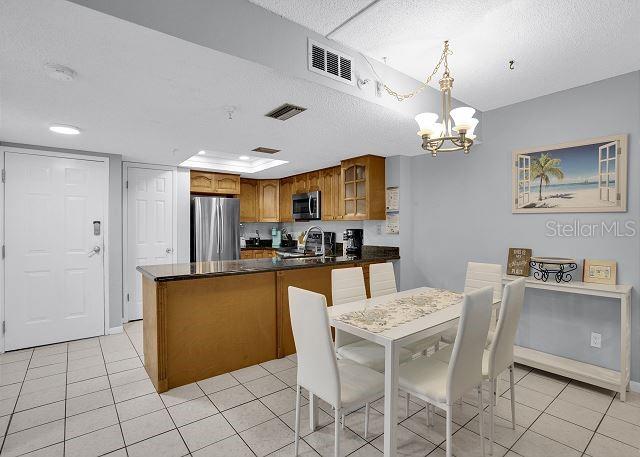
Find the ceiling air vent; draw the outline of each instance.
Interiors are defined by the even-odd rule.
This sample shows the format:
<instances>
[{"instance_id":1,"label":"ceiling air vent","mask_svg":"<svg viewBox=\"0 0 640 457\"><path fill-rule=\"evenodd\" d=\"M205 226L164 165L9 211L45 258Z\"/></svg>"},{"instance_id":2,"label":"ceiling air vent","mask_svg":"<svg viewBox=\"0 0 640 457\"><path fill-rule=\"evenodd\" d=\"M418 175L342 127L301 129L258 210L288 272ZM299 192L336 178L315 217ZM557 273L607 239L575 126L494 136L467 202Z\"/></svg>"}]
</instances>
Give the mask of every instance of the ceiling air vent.
<instances>
[{"instance_id":1,"label":"ceiling air vent","mask_svg":"<svg viewBox=\"0 0 640 457\"><path fill-rule=\"evenodd\" d=\"M265 116L284 121L306 110L306 108L301 107L293 105L287 103L277 108L266 114Z\"/></svg>"},{"instance_id":2,"label":"ceiling air vent","mask_svg":"<svg viewBox=\"0 0 640 457\"><path fill-rule=\"evenodd\" d=\"M264 147L258 147L254 149L251 151L265 153L270 154L274 154L281 151L279 149L275 149Z\"/></svg>"},{"instance_id":3,"label":"ceiling air vent","mask_svg":"<svg viewBox=\"0 0 640 457\"><path fill-rule=\"evenodd\" d=\"M354 81L352 75L352 58L349 56L320 44L310 39L308 41L308 69L312 71L342 82L353 85Z\"/></svg>"}]
</instances>

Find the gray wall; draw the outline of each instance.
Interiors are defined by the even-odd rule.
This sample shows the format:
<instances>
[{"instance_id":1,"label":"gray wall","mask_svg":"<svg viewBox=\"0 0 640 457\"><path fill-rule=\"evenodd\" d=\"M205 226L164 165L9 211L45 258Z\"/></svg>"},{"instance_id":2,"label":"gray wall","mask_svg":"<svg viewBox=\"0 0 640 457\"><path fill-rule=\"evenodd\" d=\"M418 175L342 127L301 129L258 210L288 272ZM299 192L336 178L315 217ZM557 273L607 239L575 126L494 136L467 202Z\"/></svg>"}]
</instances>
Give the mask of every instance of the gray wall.
<instances>
[{"instance_id":1,"label":"gray wall","mask_svg":"<svg viewBox=\"0 0 640 457\"><path fill-rule=\"evenodd\" d=\"M109 236L107 241L109 252L109 263L107 267L109 272L109 328L122 327L123 306L122 293L123 284L122 279L122 248L123 244L122 237L122 159L120 155L96 153L92 152L13 143L0 142L0 145L21 148L85 155L109 158Z\"/></svg>"},{"instance_id":2,"label":"gray wall","mask_svg":"<svg viewBox=\"0 0 640 457\"><path fill-rule=\"evenodd\" d=\"M584 224L630 220L637 224L639 214L640 162L638 158L640 131L640 71L483 113L484 143L474 148L469 157L459 153L433 158L426 156L411 159L411 202L413 221L410 249L401 249L403 260L403 287L425 284L462 290L466 261L475 261L505 264L508 247L532 247L534 254L583 258L614 259L618 261L618 283L632 284L635 289L632 298L632 348L639 348L640 328L637 292L640 286L640 237L616 238L610 235L594 238L560 238L547 236L546 222L552 220L567 223L577 220ZM629 133L628 212L615 214L598 213L572 214L511 214L511 155L513 150L621 133ZM619 368L619 308L615 302L567 295L527 291L525 309L518 335L518 344L614 368ZM632 351L632 379L640 382L640 350ZM603 349L590 348L590 331L602 333ZM408 233L400 236L406 242Z\"/></svg>"}]
</instances>

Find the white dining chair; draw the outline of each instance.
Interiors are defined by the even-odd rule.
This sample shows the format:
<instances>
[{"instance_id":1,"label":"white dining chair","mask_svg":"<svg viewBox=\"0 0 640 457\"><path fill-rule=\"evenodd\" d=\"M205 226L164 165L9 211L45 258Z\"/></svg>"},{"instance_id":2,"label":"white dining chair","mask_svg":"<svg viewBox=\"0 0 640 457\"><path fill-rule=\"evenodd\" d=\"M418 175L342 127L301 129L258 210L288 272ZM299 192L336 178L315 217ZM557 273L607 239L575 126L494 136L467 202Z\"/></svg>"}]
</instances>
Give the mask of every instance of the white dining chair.
<instances>
[{"instance_id":1,"label":"white dining chair","mask_svg":"<svg viewBox=\"0 0 640 457\"><path fill-rule=\"evenodd\" d=\"M525 278L520 278L506 285L504 292L498 320L492 340L488 348L484 350L482 368L484 380L489 382L491 389L492 397L489 403L490 429L490 454L493 454L494 432L494 409L497 393L497 380L501 373L509 369L510 375L510 386L512 427L515 431L515 401L514 378L514 358L513 353L515 338L523 306L525 287ZM448 363L453 349L448 347L435 353L434 358Z\"/></svg>"},{"instance_id":2,"label":"white dining chair","mask_svg":"<svg viewBox=\"0 0 640 457\"><path fill-rule=\"evenodd\" d=\"M423 400L429 405L434 405L446 411L446 457L452 457L452 406L456 401L461 399L466 392L474 388L478 391L478 401L479 430L483 457L485 453L483 426L482 371L484 344L487 337L491 315L493 290L490 286L465 294L455 341L452 346L450 359L448 363L433 357L418 358L400 366L399 381L400 388L410 394ZM430 407L426 407L428 425L430 420Z\"/></svg>"},{"instance_id":3,"label":"white dining chair","mask_svg":"<svg viewBox=\"0 0 640 457\"><path fill-rule=\"evenodd\" d=\"M493 264L472 262L468 262L465 280L464 292L467 293L488 286L493 287L493 295L494 301L500 300L502 295L502 266L498 264ZM456 335L456 329L451 329L441 334L441 341L452 345ZM490 326L490 332L488 333L489 343L492 336L493 330L495 327L495 320L493 317Z\"/></svg>"},{"instance_id":4,"label":"white dining chair","mask_svg":"<svg viewBox=\"0 0 640 457\"><path fill-rule=\"evenodd\" d=\"M335 348L339 359L349 359L366 366L379 372L384 372L385 360L384 347L343 331L336 329L335 336ZM367 299L363 271L361 267L352 268L341 268L332 270L332 298L333 306L338 306L347 303ZM400 352L400 362L410 360L413 354L410 350L402 348Z\"/></svg>"},{"instance_id":5,"label":"white dining chair","mask_svg":"<svg viewBox=\"0 0 640 457\"><path fill-rule=\"evenodd\" d=\"M369 403L381 397L384 390L384 376L378 372L349 360L336 360L328 319L326 299L323 295L290 286L288 290L291 323L297 352L297 371L294 452L298 456L300 429L300 406L301 388L306 388L309 392L330 404L335 409L335 438L334 451L335 457L339 457L340 417L365 406L365 437L368 433Z\"/></svg>"},{"instance_id":6,"label":"white dining chair","mask_svg":"<svg viewBox=\"0 0 640 457\"><path fill-rule=\"evenodd\" d=\"M370 288L371 298L392 294L397 292L396 281L393 264L388 262L386 263L371 264L369 268L370 274ZM404 347L414 354L425 354L428 349L434 347L437 351L440 341L440 335L436 335L407 345Z\"/></svg>"}]
</instances>

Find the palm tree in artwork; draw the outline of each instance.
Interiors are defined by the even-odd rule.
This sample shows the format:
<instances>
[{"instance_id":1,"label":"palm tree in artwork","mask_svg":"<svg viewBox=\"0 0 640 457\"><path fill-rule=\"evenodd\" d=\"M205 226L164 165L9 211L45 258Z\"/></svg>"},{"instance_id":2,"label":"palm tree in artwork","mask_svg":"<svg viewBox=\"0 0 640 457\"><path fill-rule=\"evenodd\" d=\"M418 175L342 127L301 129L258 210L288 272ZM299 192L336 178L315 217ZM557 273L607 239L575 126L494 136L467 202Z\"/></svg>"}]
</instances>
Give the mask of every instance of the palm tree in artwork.
<instances>
[{"instance_id":1,"label":"palm tree in artwork","mask_svg":"<svg viewBox=\"0 0 640 457\"><path fill-rule=\"evenodd\" d=\"M531 161L531 173L533 180L540 179L539 190L539 201L542 201L542 187L543 183L547 186L550 182L550 177L554 177L561 180L564 178L564 174L560 166L561 160L552 158L548 153L541 153L540 157L536 158Z\"/></svg>"}]
</instances>

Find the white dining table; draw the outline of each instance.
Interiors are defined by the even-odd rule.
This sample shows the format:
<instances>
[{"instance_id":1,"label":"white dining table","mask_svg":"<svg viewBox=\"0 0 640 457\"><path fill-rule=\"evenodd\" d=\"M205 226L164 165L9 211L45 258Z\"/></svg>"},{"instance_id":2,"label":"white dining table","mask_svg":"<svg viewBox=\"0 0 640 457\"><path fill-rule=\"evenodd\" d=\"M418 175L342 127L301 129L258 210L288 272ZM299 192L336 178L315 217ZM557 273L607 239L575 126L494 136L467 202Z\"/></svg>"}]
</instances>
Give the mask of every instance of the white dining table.
<instances>
[{"instance_id":1,"label":"white dining table","mask_svg":"<svg viewBox=\"0 0 640 457\"><path fill-rule=\"evenodd\" d=\"M380 332L374 332L348 324L338 319L340 315L354 311L359 311L377 305L382 305L398 298L408 297L432 291L432 288L422 287L383 296L339 305L328 308L329 322L332 327L384 346L385 352L384 425L384 457L395 457L397 448L397 421L399 362L399 353L401 348L409 344L440 333L452 327L456 327L461 314L462 300L447 307L429 314L384 330ZM310 427L315 430L317 422L317 401L314 396L310 394Z\"/></svg>"}]
</instances>

